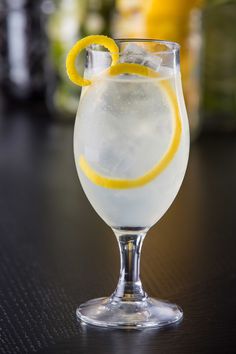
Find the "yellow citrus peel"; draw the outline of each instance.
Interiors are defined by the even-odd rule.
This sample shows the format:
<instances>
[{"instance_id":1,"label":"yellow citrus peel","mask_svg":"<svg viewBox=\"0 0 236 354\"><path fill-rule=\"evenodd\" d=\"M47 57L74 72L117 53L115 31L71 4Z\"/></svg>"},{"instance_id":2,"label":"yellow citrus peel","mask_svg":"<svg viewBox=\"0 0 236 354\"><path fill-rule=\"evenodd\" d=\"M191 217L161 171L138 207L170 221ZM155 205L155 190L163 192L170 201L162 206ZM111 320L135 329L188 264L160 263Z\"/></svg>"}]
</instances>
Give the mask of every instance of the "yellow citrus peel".
<instances>
[{"instance_id":1,"label":"yellow citrus peel","mask_svg":"<svg viewBox=\"0 0 236 354\"><path fill-rule=\"evenodd\" d=\"M171 140L166 152L161 159L156 165L143 175L139 177L131 179L113 178L102 175L92 168L83 155L79 156L79 164L81 169L90 181L99 186L112 189L127 189L141 187L155 179L170 163L178 149L180 143L182 127L178 104L175 94L170 84L167 80L158 80L156 84L162 88L168 97L171 108L172 106L173 130ZM114 40L108 37L100 35L86 37L78 41L70 51L67 57L66 66L68 75L71 81L80 86L86 86L91 84L92 82L80 76L75 67L75 61L79 53L88 46L92 44L98 44L104 46L110 51L112 59L111 67L102 72L102 76L107 75L115 76L123 74L131 74L138 75L155 79L160 77L158 73L148 67L139 64L131 63L117 63L119 59L119 49Z\"/></svg>"},{"instance_id":2,"label":"yellow citrus peel","mask_svg":"<svg viewBox=\"0 0 236 354\"><path fill-rule=\"evenodd\" d=\"M179 146L180 142L182 126L181 125L181 119L176 96L171 86L167 80L160 80L157 84L164 90L168 98L172 108L173 124L173 131L170 143L166 152L159 162L155 166L142 176L132 179L111 178L100 174L91 167L83 155L80 156L79 161L80 168L90 181L99 186L112 189L127 189L140 187L150 182L154 179L166 168L173 158ZM106 73L113 76L123 74L133 74L150 77L151 78L158 78L159 74L151 69L142 65L131 63L119 63L113 66L112 66L106 70Z\"/></svg>"},{"instance_id":3,"label":"yellow citrus peel","mask_svg":"<svg viewBox=\"0 0 236 354\"><path fill-rule=\"evenodd\" d=\"M109 50L111 54L112 61L112 65L117 64L119 57L119 49L117 45L114 40L106 36L102 35L92 35L85 37L76 42L76 44L72 47L67 56L66 61L66 65L67 73L71 81L77 85L82 86L86 86L91 84L91 81L82 77L78 72L75 65L77 56L81 53L80 52L90 45L95 44L103 46Z\"/></svg>"}]
</instances>

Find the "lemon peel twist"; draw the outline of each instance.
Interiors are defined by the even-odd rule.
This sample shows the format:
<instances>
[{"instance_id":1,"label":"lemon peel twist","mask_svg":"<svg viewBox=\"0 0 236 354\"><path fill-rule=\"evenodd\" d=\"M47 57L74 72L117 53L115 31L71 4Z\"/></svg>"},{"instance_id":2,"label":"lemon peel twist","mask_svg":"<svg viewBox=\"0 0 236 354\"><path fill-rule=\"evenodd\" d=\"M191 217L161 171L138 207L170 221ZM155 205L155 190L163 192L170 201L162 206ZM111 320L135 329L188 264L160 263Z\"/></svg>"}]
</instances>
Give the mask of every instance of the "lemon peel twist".
<instances>
[{"instance_id":1,"label":"lemon peel twist","mask_svg":"<svg viewBox=\"0 0 236 354\"><path fill-rule=\"evenodd\" d=\"M87 86L91 84L91 81L82 77L78 72L76 68L75 63L77 57L83 49L93 44L97 44L103 46L109 50L111 54L112 61L112 65L117 64L119 57L119 49L117 45L114 40L106 36L102 35L92 35L85 37L76 42L69 52L66 59L66 67L67 73L71 81L75 84L81 86Z\"/></svg>"}]
</instances>

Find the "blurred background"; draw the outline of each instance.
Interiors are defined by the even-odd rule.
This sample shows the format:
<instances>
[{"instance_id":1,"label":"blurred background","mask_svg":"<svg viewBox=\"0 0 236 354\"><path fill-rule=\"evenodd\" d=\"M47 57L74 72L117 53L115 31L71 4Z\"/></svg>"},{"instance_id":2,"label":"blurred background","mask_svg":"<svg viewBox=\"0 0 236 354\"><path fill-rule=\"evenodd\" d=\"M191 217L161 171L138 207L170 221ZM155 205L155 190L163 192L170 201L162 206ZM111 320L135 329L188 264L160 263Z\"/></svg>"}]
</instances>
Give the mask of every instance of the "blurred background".
<instances>
[{"instance_id":1,"label":"blurred background","mask_svg":"<svg viewBox=\"0 0 236 354\"><path fill-rule=\"evenodd\" d=\"M36 108L44 104L48 119L53 119L73 123L78 103L79 93L79 88L70 83L65 72L65 58L68 51L77 39L90 34L105 34L115 37L126 37L155 38L175 41L181 44L181 68L183 79L184 92L190 123L192 140L196 140L202 131L215 132L236 132L236 0L230 0L150 0L146 1L136 0L25 0L0 0L0 74L1 106L7 105Z\"/></svg>"}]
</instances>

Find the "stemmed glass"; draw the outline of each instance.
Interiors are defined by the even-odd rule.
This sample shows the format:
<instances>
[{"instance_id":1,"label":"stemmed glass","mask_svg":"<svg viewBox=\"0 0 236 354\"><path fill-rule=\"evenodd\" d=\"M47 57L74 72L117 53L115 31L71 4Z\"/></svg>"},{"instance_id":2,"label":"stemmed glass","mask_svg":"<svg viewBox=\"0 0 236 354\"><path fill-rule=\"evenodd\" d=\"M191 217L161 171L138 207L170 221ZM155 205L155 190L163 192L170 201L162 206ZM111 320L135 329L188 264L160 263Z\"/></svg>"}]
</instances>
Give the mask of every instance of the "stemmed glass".
<instances>
[{"instance_id":1,"label":"stemmed glass","mask_svg":"<svg viewBox=\"0 0 236 354\"><path fill-rule=\"evenodd\" d=\"M74 131L74 155L80 181L87 197L98 214L113 230L119 245L121 262L118 286L111 296L87 301L77 309L77 317L87 323L103 327L134 328L159 327L179 321L183 315L182 310L176 305L149 297L143 289L140 277L140 254L143 241L148 230L162 217L173 201L181 185L186 169L189 152L189 132L188 121L183 97L179 64L179 47L177 43L155 40L131 39L115 40L119 48L119 63L129 63L115 72L109 69L111 62L111 56L109 52L97 45L90 46L86 52L86 65L84 74L86 78L95 77L92 84L82 90ZM143 75L139 75L140 66L147 68Z\"/></svg>"}]
</instances>

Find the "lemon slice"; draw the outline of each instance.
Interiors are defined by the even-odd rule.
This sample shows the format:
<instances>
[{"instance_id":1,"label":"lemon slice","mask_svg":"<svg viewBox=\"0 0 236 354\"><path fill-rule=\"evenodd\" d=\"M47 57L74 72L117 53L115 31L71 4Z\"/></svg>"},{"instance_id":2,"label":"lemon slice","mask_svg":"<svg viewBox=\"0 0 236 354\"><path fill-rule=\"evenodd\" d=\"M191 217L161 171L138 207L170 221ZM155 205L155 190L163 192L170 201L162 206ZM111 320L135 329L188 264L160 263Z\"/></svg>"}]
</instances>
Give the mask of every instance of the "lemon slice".
<instances>
[{"instance_id":1,"label":"lemon slice","mask_svg":"<svg viewBox=\"0 0 236 354\"><path fill-rule=\"evenodd\" d=\"M169 104L172 109L172 114L173 130L171 140L167 150L157 164L143 175L139 177L130 179L114 178L105 176L99 173L92 168L83 155L79 156L79 164L81 169L90 181L99 186L112 189L125 189L141 187L155 179L170 163L179 147L182 128L180 115L176 96L170 84L167 80L158 80L157 83L165 93L169 100ZM158 73L149 68L139 64L129 63L119 63L105 70L104 74L114 76L122 74L134 74L155 79L156 78L160 77Z\"/></svg>"},{"instance_id":2,"label":"lemon slice","mask_svg":"<svg viewBox=\"0 0 236 354\"><path fill-rule=\"evenodd\" d=\"M77 85L82 86L87 86L91 84L91 81L82 77L78 72L75 65L76 59L82 50L89 46L89 45L96 44L103 46L109 50L111 54L112 61L112 65L117 64L119 57L119 49L114 40L106 36L102 35L92 35L83 38L76 42L76 43L69 52L66 59L66 65L67 73L71 81Z\"/></svg>"}]
</instances>

